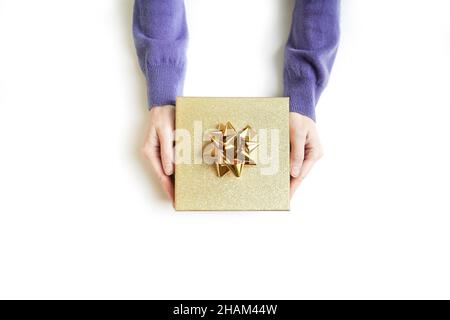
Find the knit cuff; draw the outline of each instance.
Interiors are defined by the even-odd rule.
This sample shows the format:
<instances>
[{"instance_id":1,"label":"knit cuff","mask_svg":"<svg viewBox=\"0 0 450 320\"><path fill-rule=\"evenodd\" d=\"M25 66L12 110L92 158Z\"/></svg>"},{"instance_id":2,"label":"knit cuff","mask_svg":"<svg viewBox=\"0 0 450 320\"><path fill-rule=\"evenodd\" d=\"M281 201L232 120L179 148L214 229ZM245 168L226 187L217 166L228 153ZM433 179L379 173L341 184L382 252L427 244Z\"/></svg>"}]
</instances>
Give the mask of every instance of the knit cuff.
<instances>
[{"instance_id":1,"label":"knit cuff","mask_svg":"<svg viewBox=\"0 0 450 320\"><path fill-rule=\"evenodd\" d=\"M170 105L175 105L176 97L182 95L185 72L185 64L179 65L148 65L146 74L147 86L148 106L150 110L153 106Z\"/></svg>"},{"instance_id":2,"label":"knit cuff","mask_svg":"<svg viewBox=\"0 0 450 320\"><path fill-rule=\"evenodd\" d=\"M284 95L290 98L290 111L299 113L310 118L314 121L316 121L315 109L316 101L316 86L307 79L306 78L290 79L285 78L284 91Z\"/></svg>"}]
</instances>

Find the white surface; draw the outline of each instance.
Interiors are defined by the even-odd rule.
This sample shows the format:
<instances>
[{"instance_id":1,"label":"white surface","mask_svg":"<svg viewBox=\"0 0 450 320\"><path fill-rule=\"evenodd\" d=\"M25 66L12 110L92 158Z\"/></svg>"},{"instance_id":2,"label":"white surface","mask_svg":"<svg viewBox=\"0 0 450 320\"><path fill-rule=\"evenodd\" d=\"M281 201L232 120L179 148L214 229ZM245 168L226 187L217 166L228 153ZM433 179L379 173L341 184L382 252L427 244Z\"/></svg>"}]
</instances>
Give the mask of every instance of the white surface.
<instances>
[{"instance_id":1,"label":"white surface","mask_svg":"<svg viewBox=\"0 0 450 320\"><path fill-rule=\"evenodd\" d=\"M318 110L318 123L326 154L298 191L290 213L249 213L175 214L150 175L149 168L139 155L146 120L144 84L137 67L131 35L131 0L22 0L0 0L0 298L450 298L450 222L449 183L450 179L448 139L450 135L450 1L416 1L342 1L342 43L328 89L323 95ZM189 95L267 96L281 94L282 45L286 40L292 1L266 0L187 0L191 37L185 93Z\"/></svg>"}]
</instances>

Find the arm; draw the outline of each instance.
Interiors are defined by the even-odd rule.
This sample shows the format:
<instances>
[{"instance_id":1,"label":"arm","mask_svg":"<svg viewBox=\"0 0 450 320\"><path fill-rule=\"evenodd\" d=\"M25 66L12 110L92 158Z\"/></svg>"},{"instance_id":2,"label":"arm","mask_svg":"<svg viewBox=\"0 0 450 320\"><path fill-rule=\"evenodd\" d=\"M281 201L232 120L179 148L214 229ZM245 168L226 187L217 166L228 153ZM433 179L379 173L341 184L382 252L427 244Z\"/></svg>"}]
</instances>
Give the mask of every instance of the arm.
<instances>
[{"instance_id":1,"label":"arm","mask_svg":"<svg viewBox=\"0 0 450 320\"><path fill-rule=\"evenodd\" d=\"M140 66L146 77L147 85L148 105L150 109L146 141L142 150L150 162L164 190L172 201L174 191L172 178L174 153L173 147L174 133L174 105L177 96L182 94L186 63L187 29L184 0L136 0L134 9L133 26L134 39Z\"/></svg>"},{"instance_id":2,"label":"arm","mask_svg":"<svg viewBox=\"0 0 450 320\"><path fill-rule=\"evenodd\" d=\"M285 95L291 98L291 111L299 113L315 120L315 107L321 94L327 83L337 50L339 35L339 0L296 0L293 16L291 32L286 46L285 57L284 77Z\"/></svg>"},{"instance_id":3,"label":"arm","mask_svg":"<svg viewBox=\"0 0 450 320\"><path fill-rule=\"evenodd\" d=\"M182 91L186 64L186 49L188 36L184 4L184 0L136 0L134 9L133 28L134 39L141 68L145 75L147 82L148 103L150 108L154 106L173 105L177 95L181 95Z\"/></svg>"},{"instance_id":4,"label":"arm","mask_svg":"<svg viewBox=\"0 0 450 320\"><path fill-rule=\"evenodd\" d=\"M285 55L284 80L285 96L290 97L291 179L291 196L300 183L310 171L313 165L322 155L322 149L315 123L315 108L319 98L327 83L337 51L339 36L339 14L340 0L296 0L293 16L291 32L286 46Z\"/></svg>"}]
</instances>

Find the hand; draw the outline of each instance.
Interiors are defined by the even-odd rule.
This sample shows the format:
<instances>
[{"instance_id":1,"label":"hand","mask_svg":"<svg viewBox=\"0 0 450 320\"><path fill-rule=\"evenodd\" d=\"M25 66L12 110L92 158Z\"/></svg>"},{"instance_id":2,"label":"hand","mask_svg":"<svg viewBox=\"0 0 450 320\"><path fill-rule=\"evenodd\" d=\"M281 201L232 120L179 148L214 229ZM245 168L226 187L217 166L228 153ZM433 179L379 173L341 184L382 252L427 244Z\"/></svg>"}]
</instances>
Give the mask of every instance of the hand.
<instances>
[{"instance_id":1,"label":"hand","mask_svg":"<svg viewBox=\"0 0 450 320\"><path fill-rule=\"evenodd\" d=\"M294 112L290 112L290 144L291 146L290 165L291 183L290 181L291 198L299 185L309 172L316 161L322 157L323 153L315 123L312 119Z\"/></svg>"},{"instance_id":2,"label":"hand","mask_svg":"<svg viewBox=\"0 0 450 320\"><path fill-rule=\"evenodd\" d=\"M174 188L173 181L171 176L174 171L174 117L175 107L171 105L152 107L149 113L149 125L145 143L142 150L147 159L149 160L164 190L172 202L174 201Z\"/></svg>"}]
</instances>

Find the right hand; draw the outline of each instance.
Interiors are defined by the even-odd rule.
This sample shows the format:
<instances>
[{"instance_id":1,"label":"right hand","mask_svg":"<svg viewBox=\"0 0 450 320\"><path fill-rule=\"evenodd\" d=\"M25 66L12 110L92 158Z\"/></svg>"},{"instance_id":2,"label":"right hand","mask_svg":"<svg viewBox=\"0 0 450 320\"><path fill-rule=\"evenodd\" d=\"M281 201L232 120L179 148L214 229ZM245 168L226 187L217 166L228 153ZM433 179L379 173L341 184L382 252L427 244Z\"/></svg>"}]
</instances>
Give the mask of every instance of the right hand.
<instances>
[{"instance_id":1,"label":"right hand","mask_svg":"<svg viewBox=\"0 0 450 320\"><path fill-rule=\"evenodd\" d=\"M142 150L145 156L150 162L153 169L157 176L162 187L173 203L174 199L174 186L172 176L174 172L174 119L175 107L171 105L170 105L152 107L149 112L149 124L146 137L146 141Z\"/></svg>"}]
</instances>

